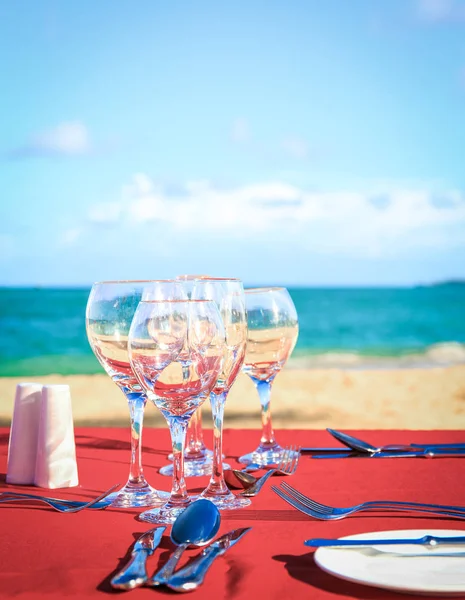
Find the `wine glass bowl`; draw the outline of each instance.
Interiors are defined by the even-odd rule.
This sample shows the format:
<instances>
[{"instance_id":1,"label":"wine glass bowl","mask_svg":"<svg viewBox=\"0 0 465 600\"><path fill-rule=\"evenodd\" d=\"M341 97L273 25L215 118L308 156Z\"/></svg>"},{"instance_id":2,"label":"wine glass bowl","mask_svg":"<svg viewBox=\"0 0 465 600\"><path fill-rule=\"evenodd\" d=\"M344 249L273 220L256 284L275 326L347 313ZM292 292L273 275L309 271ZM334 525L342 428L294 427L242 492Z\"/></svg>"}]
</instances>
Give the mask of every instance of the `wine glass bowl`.
<instances>
[{"instance_id":1,"label":"wine glass bowl","mask_svg":"<svg viewBox=\"0 0 465 600\"><path fill-rule=\"evenodd\" d=\"M252 379L260 397L262 418L262 434L260 443L256 450L239 458L239 461L246 464L255 463L262 465L273 464L279 462L281 455L282 449L275 439L271 421L270 397L272 384L276 376L286 363L294 348L298 337L298 322L297 313L293 302L286 288L279 287L245 289L248 329L246 354L242 370Z\"/></svg>"},{"instance_id":2,"label":"wine glass bowl","mask_svg":"<svg viewBox=\"0 0 465 600\"><path fill-rule=\"evenodd\" d=\"M223 418L225 405L229 391L240 371L244 359L247 336L247 321L244 294L242 282L237 279L213 278L206 278L195 282L191 297L214 301L220 312L225 332L225 342L222 367L210 395L210 401L212 410L214 447L213 452L213 463L210 481L206 489L202 492L201 496L215 503L218 508L224 510L230 510L244 507L251 503L248 499L234 496L225 483L223 474L222 451Z\"/></svg>"},{"instance_id":3,"label":"wine glass bowl","mask_svg":"<svg viewBox=\"0 0 465 600\"><path fill-rule=\"evenodd\" d=\"M131 441L131 454L130 471L128 481L123 488L109 497L113 506L126 508L159 505L166 501L167 495L152 488L144 478L141 456L142 440L143 416L147 398L130 365L128 353L128 336L132 320L144 292L154 293L155 289L160 289L167 285L171 288L171 282L159 280L160 281L111 281L94 283L90 293L86 309L86 331L91 348L101 365L126 396L130 413Z\"/></svg>"},{"instance_id":4,"label":"wine glass bowl","mask_svg":"<svg viewBox=\"0 0 465 600\"><path fill-rule=\"evenodd\" d=\"M225 340L224 326L215 303L204 300L145 300L140 302L132 323L129 335L129 359L135 375L148 397L162 413L170 428L173 457L173 475L171 496L168 502L160 508L144 512L140 516L141 520L156 523L172 523L191 501L187 493L184 477L184 450L187 427L192 414L201 406L213 387L222 368Z\"/></svg>"},{"instance_id":5,"label":"wine glass bowl","mask_svg":"<svg viewBox=\"0 0 465 600\"><path fill-rule=\"evenodd\" d=\"M185 455L185 476L190 477L210 475L212 467L212 458L213 452L207 448L203 439L202 418L201 407L192 415L188 428ZM209 278L209 276L200 274L184 274L176 276L176 281L182 283L183 289L189 299L191 297L193 288L196 280L201 279ZM173 470L172 464L164 465L160 470L160 474L167 476L172 476ZM172 455L170 454L167 459L172 460ZM229 469L229 464L224 466Z\"/></svg>"}]
</instances>

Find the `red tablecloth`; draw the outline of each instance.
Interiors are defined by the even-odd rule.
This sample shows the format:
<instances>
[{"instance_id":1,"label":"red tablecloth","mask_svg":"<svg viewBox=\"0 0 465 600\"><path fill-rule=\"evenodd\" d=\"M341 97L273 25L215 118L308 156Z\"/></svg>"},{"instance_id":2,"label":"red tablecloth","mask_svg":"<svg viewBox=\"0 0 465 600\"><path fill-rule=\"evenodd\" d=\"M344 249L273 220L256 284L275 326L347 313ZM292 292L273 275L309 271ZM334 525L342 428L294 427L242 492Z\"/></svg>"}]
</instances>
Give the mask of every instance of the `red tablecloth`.
<instances>
[{"instance_id":1,"label":"red tablecloth","mask_svg":"<svg viewBox=\"0 0 465 600\"><path fill-rule=\"evenodd\" d=\"M313 553L303 546L303 540L309 537L334 537L368 531L413 528L436 528L465 529L465 522L416 516L398 516L362 515L328 523L313 520L293 509L271 491L270 482L247 510L223 512L220 533L242 526L252 526L252 530L233 548L215 562L201 588L191 594L193 598L282 599L308 598L319 600L339 598L376 599L400 599L402 595L343 581L321 571L313 561ZM132 543L150 525L137 521L138 510L85 511L75 514L62 514L38 505L33 507L1 506L0 549L0 596L37 599L43 597L101 597L114 592L108 582L126 560ZM384 498L428 501L446 504L465 504L465 463L458 459L386 459L316 460L302 455L298 471L289 481L299 489L324 502L342 506L369 499ZM76 428L76 434L80 487L66 490L54 490L50 496L90 498L119 481L124 483L127 477L129 453L128 431L124 429ZM165 463L169 444L168 431L147 428L144 434L144 462L147 479L155 487L168 490L170 481L156 472ZM353 433L376 443L431 442L463 441L463 432L362 431ZM258 445L259 432L250 430L226 430L224 447L227 457L236 457ZM279 431L276 438L283 444L295 443L304 446L335 446L334 442L325 431ZM8 429L0 429L0 488L14 488L5 484ZM149 560L149 573L164 562L173 548L166 533L160 547ZM151 598L166 591L139 588L131 592L131 599ZM199 493L205 486L207 479L188 479L189 490ZM187 560L199 551L188 551ZM206 440L210 443L211 433L206 431ZM38 488L22 488L38 493Z\"/></svg>"}]
</instances>

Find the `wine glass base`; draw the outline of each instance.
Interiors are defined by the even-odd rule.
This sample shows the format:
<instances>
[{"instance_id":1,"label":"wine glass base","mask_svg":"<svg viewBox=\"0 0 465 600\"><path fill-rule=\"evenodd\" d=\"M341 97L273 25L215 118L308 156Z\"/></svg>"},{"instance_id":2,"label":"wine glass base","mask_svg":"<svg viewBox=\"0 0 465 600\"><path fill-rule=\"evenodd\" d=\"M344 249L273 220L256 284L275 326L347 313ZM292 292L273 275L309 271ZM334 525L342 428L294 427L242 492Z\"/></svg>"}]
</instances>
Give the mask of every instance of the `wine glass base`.
<instances>
[{"instance_id":1,"label":"wine glass base","mask_svg":"<svg viewBox=\"0 0 465 600\"><path fill-rule=\"evenodd\" d=\"M198 498L203 498L208 500L215 504L219 510L235 510L243 508L251 504L251 499L243 497L235 496L231 493L223 496L219 495L217 496L202 494Z\"/></svg>"},{"instance_id":2,"label":"wine glass base","mask_svg":"<svg viewBox=\"0 0 465 600\"><path fill-rule=\"evenodd\" d=\"M212 472L212 460L185 460L184 465L184 477L189 477L210 476ZM172 476L173 472L173 465L169 464L162 467L159 471L160 474L166 476ZM223 462L223 469L228 470L231 468L229 464Z\"/></svg>"},{"instance_id":3,"label":"wine glass base","mask_svg":"<svg viewBox=\"0 0 465 600\"><path fill-rule=\"evenodd\" d=\"M176 507L163 506L159 508L155 508L147 511L142 512L138 517L138 520L150 523L159 524L172 524L181 513L186 509L189 504L185 504L187 505L180 507Z\"/></svg>"},{"instance_id":4,"label":"wine glass base","mask_svg":"<svg viewBox=\"0 0 465 600\"><path fill-rule=\"evenodd\" d=\"M166 492L159 491L148 485L138 488L127 485L119 491L111 494L104 499L110 501L112 507L121 508L128 508L147 507L160 506L164 504L169 500L170 494Z\"/></svg>"},{"instance_id":5,"label":"wine glass base","mask_svg":"<svg viewBox=\"0 0 465 600\"><path fill-rule=\"evenodd\" d=\"M258 448L252 452L239 457L238 461L243 464L256 464L261 466L265 466L279 463L282 457L282 453L283 451L282 447L277 444L273 448L269 449L264 449Z\"/></svg>"}]
</instances>

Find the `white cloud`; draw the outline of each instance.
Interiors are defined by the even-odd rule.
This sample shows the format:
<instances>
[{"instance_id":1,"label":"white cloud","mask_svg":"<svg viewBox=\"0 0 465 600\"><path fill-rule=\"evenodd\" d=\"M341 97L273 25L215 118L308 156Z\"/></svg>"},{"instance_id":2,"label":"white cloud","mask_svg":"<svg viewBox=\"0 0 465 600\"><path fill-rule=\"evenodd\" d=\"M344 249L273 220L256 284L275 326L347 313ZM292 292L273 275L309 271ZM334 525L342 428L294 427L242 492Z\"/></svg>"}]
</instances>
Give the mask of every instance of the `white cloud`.
<instances>
[{"instance_id":1,"label":"white cloud","mask_svg":"<svg viewBox=\"0 0 465 600\"><path fill-rule=\"evenodd\" d=\"M245 118L241 117L237 117L232 123L231 132L231 139L235 142L240 143L244 143L249 141L250 137L250 130L248 122Z\"/></svg>"},{"instance_id":2,"label":"white cloud","mask_svg":"<svg viewBox=\"0 0 465 600\"><path fill-rule=\"evenodd\" d=\"M465 196L457 190L444 191L440 194L420 189L378 189L371 192L347 191L309 191L301 187L283 182L265 182L222 189L207 181L187 181L178 194L170 194L145 174L137 174L129 185L124 187L121 201L93 206L88 218L95 223L115 223L126 229L146 224L154 228L161 223L164 233L180 235L185 239L198 235L221 235L236 239L270 240L277 235L308 250L337 254L373 255L377 256L395 253L401 248L422 247L426 245L448 247L454 244L465 246Z\"/></svg>"},{"instance_id":3,"label":"white cloud","mask_svg":"<svg viewBox=\"0 0 465 600\"><path fill-rule=\"evenodd\" d=\"M417 0L417 8L418 16L423 20L433 23L458 22L465 22L465 2L462 0Z\"/></svg>"},{"instance_id":4,"label":"white cloud","mask_svg":"<svg viewBox=\"0 0 465 600\"><path fill-rule=\"evenodd\" d=\"M133 193L137 195L144 194L150 194L154 188L154 184L150 177L143 173L136 173L133 177L133 184L127 187L126 190L128 194Z\"/></svg>"},{"instance_id":5,"label":"white cloud","mask_svg":"<svg viewBox=\"0 0 465 600\"><path fill-rule=\"evenodd\" d=\"M295 136L289 136L284 139L281 144L283 149L285 153L295 158L302 159L307 158L309 151L308 143L302 138Z\"/></svg>"},{"instance_id":6,"label":"white cloud","mask_svg":"<svg viewBox=\"0 0 465 600\"><path fill-rule=\"evenodd\" d=\"M90 151L91 147L90 136L88 130L84 124L78 121L71 121L69 122L64 122L48 130L42 132L33 137L29 146L36 151L71 155L84 154Z\"/></svg>"},{"instance_id":7,"label":"white cloud","mask_svg":"<svg viewBox=\"0 0 465 600\"><path fill-rule=\"evenodd\" d=\"M428 20L441 20L447 17L450 13L452 9L453 5L453 0L418 0L418 9L420 16Z\"/></svg>"},{"instance_id":8,"label":"white cloud","mask_svg":"<svg viewBox=\"0 0 465 600\"><path fill-rule=\"evenodd\" d=\"M13 159L21 159L33 157L48 156L68 156L68 157L85 155L91 152L93 148L89 131L85 125L79 121L70 121L61 123L56 126L33 135L25 144L7 151L6 156Z\"/></svg>"}]
</instances>

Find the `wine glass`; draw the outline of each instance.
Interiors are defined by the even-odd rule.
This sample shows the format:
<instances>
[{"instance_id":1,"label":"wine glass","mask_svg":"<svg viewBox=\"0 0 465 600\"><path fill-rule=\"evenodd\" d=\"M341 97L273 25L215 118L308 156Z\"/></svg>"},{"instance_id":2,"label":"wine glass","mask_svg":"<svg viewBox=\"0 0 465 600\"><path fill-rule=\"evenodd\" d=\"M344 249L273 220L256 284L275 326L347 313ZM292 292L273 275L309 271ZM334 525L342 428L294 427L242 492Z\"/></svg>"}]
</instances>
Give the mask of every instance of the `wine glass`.
<instances>
[{"instance_id":1,"label":"wine glass","mask_svg":"<svg viewBox=\"0 0 465 600\"><path fill-rule=\"evenodd\" d=\"M187 493L184 477L184 450L187 427L192 414L203 403L215 384L222 367L225 342L224 327L217 307L214 302L203 300L144 301L140 302L132 323L129 335L129 356L131 365L138 380L150 399L162 413L169 425L172 440L173 462L173 475L171 496L168 502L160 508L146 511L139 516L141 520L153 523L172 523L191 501Z\"/></svg>"},{"instance_id":2,"label":"wine glass","mask_svg":"<svg viewBox=\"0 0 465 600\"><path fill-rule=\"evenodd\" d=\"M203 440L202 419L202 409L198 408L193 414L189 424L186 436L186 446L184 454L185 461L184 466L184 471L185 477L210 475L212 471L212 460L213 452L207 448ZM190 299L195 280L200 279L208 278L208 275L197 275L185 274L176 276L176 280L181 281L188 298ZM172 476L173 472L173 465L169 464L162 467L159 472L163 475L168 476ZM170 454L167 459L172 460L172 455ZM226 464L225 467L230 467Z\"/></svg>"},{"instance_id":3,"label":"wine glass","mask_svg":"<svg viewBox=\"0 0 465 600\"><path fill-rule=\"evenodd\" d=\"M247 338L247 319L243 286L239 279L211 278L196 281L192 291L192 299L198 299L211 300L215 302L220 312L224 327L226 339L224 350L224 358L222 368L214 387L210 394L213 422L213 462L210 482L200 496L210 500L220 509L238 509L250 504L250 499L243 497L236 497L228 488L223 478L222 445L224 407L229 391L238 375L244 360Z\"/></svg>"},{"instance_id":4,"label":"wine glass","mask_svg":"<svg viewBox=\"0 0 465 600\"><path fill-rule=\"evenodd\" d=\"M163 503L169 495L154 489L146 482L143 472L141 456L144 409L147 401L146 394L135 377L129 362L128 351L128 335L132 319L143 294L154 297L160 294L163 288L165 294L183 294L182 288L173 280L159 280L157 281L111 281L94 283L90 293L86 309L86 327L88 339L94 354L107 373L123 392L127 399L130 416L131 446L131 461L128 481L122 489L108 497L113 506L127 508L131 507L152 506Z\"/></svg>"},{"instance_id":5,"label":"wine glass","mask_svg":"<svg viewBox=\"0 0 465 600\"><path fill-rule=\"evenodd\" d=\"M281 457L282 448L275 440L271 419L270 398L272 384L276 376L284 365L294 349L298 335L298 322L297 313L293 302L286 288L282 287L269 287L245 289L248 329L246 354L243 368L243 372L250 376L258 392L261 404L262 424L262 433L260 443L256 450L239 458L240 462L245 464L254 463L265 465L278 463Z\"/></svg>"}]
</instances>

